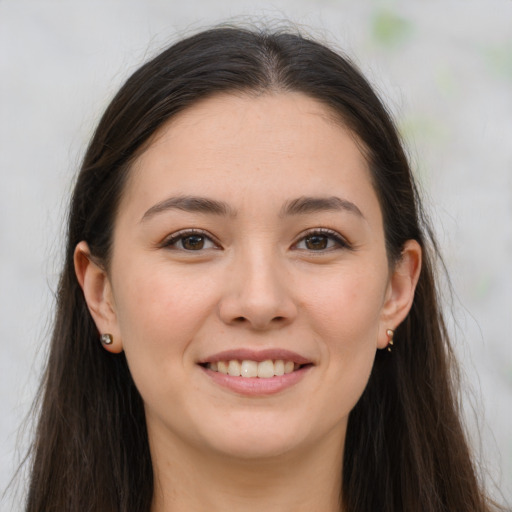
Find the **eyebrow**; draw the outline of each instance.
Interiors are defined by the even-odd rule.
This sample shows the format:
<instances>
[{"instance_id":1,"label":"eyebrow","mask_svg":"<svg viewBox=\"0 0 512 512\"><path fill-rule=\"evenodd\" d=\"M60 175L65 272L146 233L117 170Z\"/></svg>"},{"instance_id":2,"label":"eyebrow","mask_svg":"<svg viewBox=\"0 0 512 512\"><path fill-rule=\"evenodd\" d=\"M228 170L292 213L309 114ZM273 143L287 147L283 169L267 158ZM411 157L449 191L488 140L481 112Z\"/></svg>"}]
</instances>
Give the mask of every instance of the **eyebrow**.
<instances>
[{"instance_id":1,"label":"eyebrow","mask_svg":"<svg viewBox=\"0 0 512 512\"><path fill-rule=\"evenodd\" d=\"M188 212L211 214L223 216L233 216L237 214L227 203L212 199L194 196L175 196L166 199L154 205L145 212L141 220L144 221L152 217L157 214L170 210L180 210Z\"/></svg>"},{"instance_id":2,"label":"eyebrow","mask_svg":"<svg viewBox=\"0 0 512 512\"><path fill-rule=\"evenodd\" d=\"M315 197L303 196L286 203L281 210L280 217L287 216L322 212L327 211L345 211L353 214L365 220L365 218L360 209L352 202L335 196L325 197Z\"/></svg>"},{"instance_id":3,"label":"eyebrow","mask_svg":"<svg viewBox=\"0 0 512 512\"><path fill-rule=\"evenodd\" d=\"M141 222L146 220L158 214L171 210L178 210L196 213L211 214L221 216L230 216L235 217L237 213L228 203L221 201L198 196L174 196L165 199L157 203L148 209L142 217ZM356 215L364 219L364 216L358 207L353 203L347 200L335 196L325 197L316 197L302 196L284 204L279 214L280 217L299 215L329 211L345 211Z\"/></svg>"}]
</instances>

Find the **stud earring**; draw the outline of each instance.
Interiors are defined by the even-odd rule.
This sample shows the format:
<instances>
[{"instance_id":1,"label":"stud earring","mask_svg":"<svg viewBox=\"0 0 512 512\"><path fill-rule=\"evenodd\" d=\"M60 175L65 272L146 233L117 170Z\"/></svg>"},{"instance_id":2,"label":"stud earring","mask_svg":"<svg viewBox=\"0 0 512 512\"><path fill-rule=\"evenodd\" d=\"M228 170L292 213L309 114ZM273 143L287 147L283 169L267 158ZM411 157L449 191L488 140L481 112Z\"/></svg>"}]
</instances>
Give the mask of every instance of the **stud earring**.
<instances>
[{"instance_id":1,"label":"stud earring","mask_svg":"<svg viewBox=\"0 0 512 512\"><path fill-rule=\"evenodd\" d=\"M393 345L394 331L391 329L387 329L386 332L387 335L389 340L388 343L387 348L388 352L391 352L392 350Z\"/></svg>"},{"instance_id":2,"label":"stud earring","mask_svg":"<svg viewBox=\"0 0 512 512\"><path fill-rule=\"evenodd\" d=\"M113 342L113 337L111 334L105 333L100 336L100 340L103 345L111 345Z\"/></svg>"}]
</instances>

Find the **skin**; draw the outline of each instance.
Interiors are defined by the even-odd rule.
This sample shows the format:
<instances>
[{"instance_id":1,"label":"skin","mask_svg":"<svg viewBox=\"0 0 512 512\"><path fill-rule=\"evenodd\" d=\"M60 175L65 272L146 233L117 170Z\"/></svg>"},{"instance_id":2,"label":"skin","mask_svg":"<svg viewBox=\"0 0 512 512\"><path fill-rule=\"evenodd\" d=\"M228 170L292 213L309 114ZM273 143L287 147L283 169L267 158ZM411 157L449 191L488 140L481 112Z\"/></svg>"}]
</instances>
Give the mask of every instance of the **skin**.
<instances>
[{"instance_id":1,"label":"skin","mask_svg":"<svg viewBox=\"0 0 512 512\"><path fill-rule=\"evenodd\" d=\"M385 331L400 324L410 309L421 264L421 250L415 241L406 242L401 260L391 269L386 255L381 211L365 160L350 132L334 121L324 105L297 92L255 96L222 95L200 102L168 122L134 165L124 192L115 225L112 259L108 271L92 262L86 242L78 244L75 255L76 273L99 331L113 334L114 342L105 349L116 353L124 350L134 379L144 401L156 484L153 511L202 510L338 511L343 449L348 416L365 388L377 349L385 348L389 339ZM216 353L241 347L256 350L272 348L289 349L307 358L313 365L296 384L271 395L245 396L218 385L198 363ZM226 203L228 215L161 207L161 202L175 196L197 196ZM283 215L284 206L300 197L343 198L346 207ZM187 250L194 238L168 240L171 235L193 228L204 233L202 250ZM318 229L331 229L341 242Z\"/></svg>"}]
</instances>

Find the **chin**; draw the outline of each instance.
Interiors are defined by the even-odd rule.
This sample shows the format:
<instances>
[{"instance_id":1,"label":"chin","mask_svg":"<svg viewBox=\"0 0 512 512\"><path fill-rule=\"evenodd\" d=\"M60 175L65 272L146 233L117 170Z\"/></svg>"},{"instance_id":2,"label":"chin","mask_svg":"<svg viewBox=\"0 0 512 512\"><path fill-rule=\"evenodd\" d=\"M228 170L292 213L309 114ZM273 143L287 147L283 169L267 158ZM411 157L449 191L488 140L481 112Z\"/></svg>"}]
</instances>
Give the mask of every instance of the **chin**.
<instances>
[{"instance_id":1,"label":"chin","mask_svg":"<svg viewBox=\"0 0 512 512\"><path fill-rule=\"evenodd\" d=\"M288 439L283 439L275 435L262 435L255 432L253 433L245 433L229 439L218 439L213 443L211 447L218 455L241 460L253 460L270 459L284 455L300 449L302 444L300 440Z\"/></svg>"},{"instance_id":2,"label":"chin","mask_svg":"<svg viewBox=\"0 0 512 512\"><path fill-rule=\"evenodd\" d=\"M275 414L254 414L246 413L242 419L239 414L230 415L228 425L224 422L214 425L210 422L208 432L203 432L202 437L213 451L230 457L242 459L265 459L274 457L300 450L311 442L309 428L305 428L308 424L307 420L299 421L283 421L283 414L281 411L277 418Z\"/></svg>"}]
</instances>

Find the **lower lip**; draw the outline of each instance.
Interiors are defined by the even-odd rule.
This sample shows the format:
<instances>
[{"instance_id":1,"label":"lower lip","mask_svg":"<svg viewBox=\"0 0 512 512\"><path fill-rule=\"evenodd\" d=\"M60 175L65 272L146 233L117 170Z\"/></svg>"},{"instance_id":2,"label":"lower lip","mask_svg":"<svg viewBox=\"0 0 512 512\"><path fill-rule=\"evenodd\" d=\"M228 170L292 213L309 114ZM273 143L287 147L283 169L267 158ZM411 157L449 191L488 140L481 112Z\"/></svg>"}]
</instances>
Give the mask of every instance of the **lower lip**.
<instances>
[{"instance_id":1,"label":"lower lip","mask_svg":"<svg viewBox=\"0 0 512 512\"><path fill-rule=\"evenodd\" d=\"M265 395L269 395L278 393L297 384L308 372L312 367L310 364L288 374L266 378L252 378L231 376L202 367L202 370L217 384L239 394L250 396Z\"/></svg>"}]
</instances>

